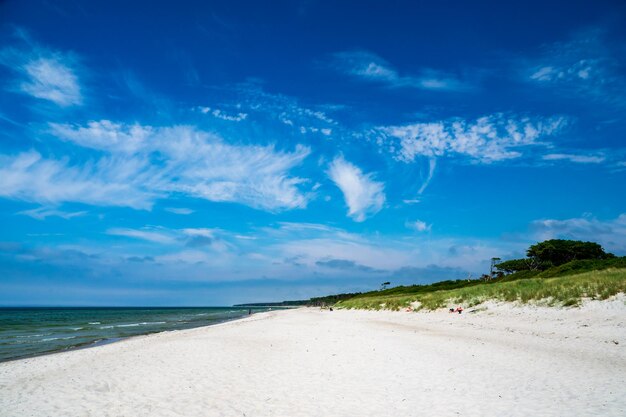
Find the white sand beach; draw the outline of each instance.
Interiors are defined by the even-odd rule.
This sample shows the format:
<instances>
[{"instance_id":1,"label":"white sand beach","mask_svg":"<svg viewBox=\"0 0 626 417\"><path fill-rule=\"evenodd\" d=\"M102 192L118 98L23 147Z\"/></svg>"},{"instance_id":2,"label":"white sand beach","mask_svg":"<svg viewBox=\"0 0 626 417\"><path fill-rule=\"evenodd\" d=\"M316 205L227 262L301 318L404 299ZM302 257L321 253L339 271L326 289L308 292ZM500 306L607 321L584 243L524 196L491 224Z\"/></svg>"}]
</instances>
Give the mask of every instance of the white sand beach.
<instances>
[{"instance_id":1,"label":"white sand beach","mask_svg":"<svg viewBox=\"0 0 626 417\"><path fill-rule=\"evenodd\" d=\"M606 302L590 302L584 308L566 309L488 305L486 311L465 314L350 311L323 311L311 308L257 314L245 319L202 328L138 337L103 346L8 362L0 364L0 416L428 416L626 416L626 312L625 297Z\"/></svg>"}]
</instances>

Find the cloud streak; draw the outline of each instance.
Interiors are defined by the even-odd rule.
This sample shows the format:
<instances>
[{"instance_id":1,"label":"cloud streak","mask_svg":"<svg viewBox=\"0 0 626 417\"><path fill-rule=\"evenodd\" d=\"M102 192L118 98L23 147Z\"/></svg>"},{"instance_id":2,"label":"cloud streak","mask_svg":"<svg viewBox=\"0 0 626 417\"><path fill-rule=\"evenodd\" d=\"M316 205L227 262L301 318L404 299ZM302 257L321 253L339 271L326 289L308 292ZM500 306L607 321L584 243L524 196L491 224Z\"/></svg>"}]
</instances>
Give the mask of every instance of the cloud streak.
<instances>
[{"instance_id":1,"label":"cloud streak","mask_svg":"<svg viewBox=\"0 0 626 417\"><path fill-rule=\"evenodd\" d=\"M373 175L363 173L361 169L347 161L341 156L335 158L330 165L328 172L329 177L343 193L345 201L348 207L348 216L357 222L361 222L380 211L385 203L384 183L373 180Z\"/></svg>"},{"instance_id":2,"label":"cloud streak","mask_svg":"<svg viewBox=\"0 0 626 417\"><path fill-rule=\"evenodd\" d=\"M96 157L71 162L68 158L58 160L46 158L34 151L13 155L0 155L0 174L5 179L0 186L0 195L4 197L47 204L75 202L104 206L123 206L138 209L150 209L157 199L179 194L216 202L233 202L268 211L278 211L305 207L311 196L298 188L305 180L289 175L290 170L301 164L310 152L309 148L298 144L292 152L277 151L273 146L243 145L230 145L219 137L189 126L155 127L136 124L129 125L103 120L91 122L85 126L64 124L51 124L51 133L61 140L95 152Z\"/></svg>"},{"instance_id":3,"label":"cloud streak","mask_svg":"<svg viewBox=\"0 0 626 417\"><path fill-rule=\"evenodd\" d=\"M541 158L548 161L567 161L575 163L588 164L598 164L604 162L606 159L606 157L599 155L591 155L569 154L546 154Z\"/></svg>"},{"instance_id":4,"label":"cloud streak","mask_svg":"<svg viewBox=\"0 0 626 417\"><path fill-rule=\"evenodd\" d=\"M389 63L377 55L366 51L348 51L337 53L333 55L331 66L342 73L363 81L377 83L394 88L412 88L424 90L447 91L462 91L471 89L468 85L457 78L451 75L431 69L423 69L419 75L402 75Z\"/></svg>"},{"instance_id":5,"label":"cloud streak","mask_svg":"<svg viewBox=\"0 0 626 417\"><path fill-rule=\"evenodd\" d=\"M542 53L534 59L528 61L524 66L523 76L525 80L540 86L553 88L562 93L584 97L599 102L622 106L626 103L626 84L621 69L625 63L622 48L608 42L605 32L597 27L576 34L566 41L544 45Z\"/></svg>"},{"instance_id":6,"label":"cloud streak","mask_svg":"<svg viewBox=\"0 0 626 417\"><path fill-rule=\"evenodd\" d=\"M100 159L96 162L88 162L82 165L73 165L66 159L47 159L35 150L14 155L0 155L0 177L4 178L0 183L0 196L7 198L53 206L66 202L76 202L99 206L119 206L137 209L149 209L154 199L158 196L157 192L149 190L152 179L151 170L138 161L106 157Z\"/></svg>"},{"instance_id":7,"label":"cloud streak","mask_svg":"<svg viewBox=\"0 0 626 417\"><path fill-rule=\"evenodd\" d=\"M82 211L70 212L59 210L54 208L42 207L37 208L18 212L17 214L24 215L31 217L38 220L44 220L48 217L59 217L68 220L77 217L86 215L88 213L86 211Z\"/></svg>"}]
</instances>

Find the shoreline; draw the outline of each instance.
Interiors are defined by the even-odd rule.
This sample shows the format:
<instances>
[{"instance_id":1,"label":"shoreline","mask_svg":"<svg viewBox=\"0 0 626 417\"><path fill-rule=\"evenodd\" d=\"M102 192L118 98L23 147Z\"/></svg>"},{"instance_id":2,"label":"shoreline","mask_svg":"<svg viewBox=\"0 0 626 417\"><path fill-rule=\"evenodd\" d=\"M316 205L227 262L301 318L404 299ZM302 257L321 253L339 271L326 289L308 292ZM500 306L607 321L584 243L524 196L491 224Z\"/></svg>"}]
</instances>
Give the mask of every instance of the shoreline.
<instances>
[{"instance_id":1,"label":"shoreline","mask_svg":"<svg viewBox=\"0 0 626 417\"><path fill-rule=\"evenodd\" d=\"M106 338L83 343L66 348L31 354L29 355L0 360L0 364L16 361L39 357L94 348L107 345L122 342L131 339L141 337L154 335L162 333L175 332L213 326L232 321L241 320L251 317L252 315L264 313L266 311L256 312L238 317L220 319L213 322L212 323L194 327L156 331L120 337ZM60 309L64 309L64 307L59 307ZM138 307L138 309L142 309L143 307Z\"/></svg>"},{"instance_id":2,"label":"shoreline","mask_svg":"<svg viewBox=\"0 0 626 417\"><path fill-rule=\"evenodd\" d=\"M382 311L299 309L275 310L209 326L131 337L110 345L0 363L0 407L10 415L115 415L300 416L323 415L348 416L479 415L483 416L564 415L624 415L626 400L622 394L626 378L626 297L604 302L592 302L578 309L565 309L488 304L486 309L473 314L450 314L444 311L414 313Z\"/></svg>"}]
</instances>

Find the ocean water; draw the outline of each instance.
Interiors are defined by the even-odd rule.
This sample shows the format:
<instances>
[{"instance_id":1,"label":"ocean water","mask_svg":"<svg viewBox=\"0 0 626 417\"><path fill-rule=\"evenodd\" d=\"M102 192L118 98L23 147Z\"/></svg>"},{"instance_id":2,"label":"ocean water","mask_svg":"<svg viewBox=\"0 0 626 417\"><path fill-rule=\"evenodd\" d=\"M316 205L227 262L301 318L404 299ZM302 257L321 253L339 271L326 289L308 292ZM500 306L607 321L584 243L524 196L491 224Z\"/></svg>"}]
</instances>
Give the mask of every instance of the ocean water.
<instances>
[{"instance_id":1,"label":"ocean water","mask_svg":"<svg viewBox=\"0 0 626 417\"><path fill-rule=\"evenodd\" d=\"M248 308L230 307L208 307L206 308L0 308L0 362L20 358L82 347L87 347L116 341L126 337L165 331L191 328L209 325L241 317L248 315ZM255 307L251 312L257 312L267 310Z\"/></svg>"}]
</instances>

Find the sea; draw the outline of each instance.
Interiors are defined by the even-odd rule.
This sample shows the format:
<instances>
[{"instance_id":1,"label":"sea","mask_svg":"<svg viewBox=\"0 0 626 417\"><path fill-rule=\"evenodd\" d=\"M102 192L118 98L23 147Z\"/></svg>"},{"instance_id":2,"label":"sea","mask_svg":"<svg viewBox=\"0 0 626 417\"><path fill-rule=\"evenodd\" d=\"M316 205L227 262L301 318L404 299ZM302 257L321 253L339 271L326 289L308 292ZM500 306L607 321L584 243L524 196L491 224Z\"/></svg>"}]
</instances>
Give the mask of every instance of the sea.
<instances>
[{"instance_id":1,"label":"sea","mask_svg":"<svg viewBox=\"0 0 626 417\"><path fill-rule=\"evenodd\" d=\"M159 332L193 328L210 325L243 317L251 313L266 311L268 308L219 307L153 308L143 307L131 308L125 307L111 308L107 307L97 308L84 307L66 308L0 308L0 362L78 348L91 347L114 342L128 337Z\"/></svg>"}]
</instances>

